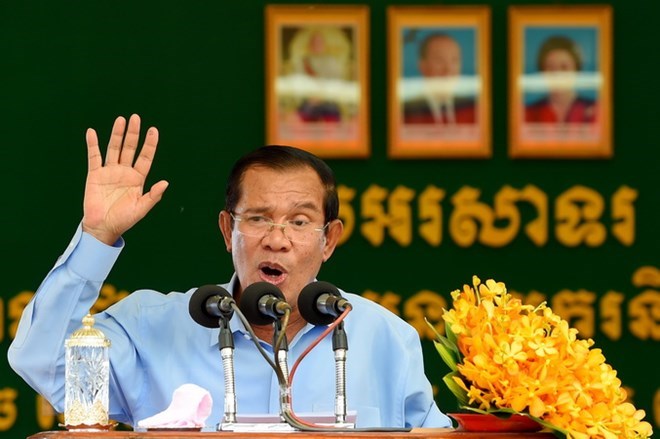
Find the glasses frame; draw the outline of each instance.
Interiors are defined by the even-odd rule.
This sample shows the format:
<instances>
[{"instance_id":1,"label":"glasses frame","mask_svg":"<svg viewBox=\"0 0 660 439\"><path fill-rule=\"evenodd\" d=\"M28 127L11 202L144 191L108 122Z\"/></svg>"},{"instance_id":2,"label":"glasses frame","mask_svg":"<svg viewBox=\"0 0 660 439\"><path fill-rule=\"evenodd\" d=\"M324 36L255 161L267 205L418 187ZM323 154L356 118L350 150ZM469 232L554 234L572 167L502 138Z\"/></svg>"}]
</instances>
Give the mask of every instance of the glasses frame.
<instances>
[{"instance_id":1,"label":"glasses frame","mask_svg":"<svg viewBox=\"0 0 660 439\"><path fill-rule=\"evenodd\" d=\"M269 227L265 228L265 232L260 237L262 239L273 231L275 227L279 227L282 231L283 235L291 242L307 242L305 241L300 241L291 239L287 234L286 229L289 225L288 223L279 223L275 222L264 216L260 215L253 215L255 216L259 216L263 218ZM228 212L234 222L243 222L245 219L240 216L242 215L235 212ZM319 232L325 232L331 222L326 222L323 227L316 227L311 230ZM247 235L245 236L259 237L258 235ZM239 231L239 233L246 234Z\"/></svg>"}]
</instances>

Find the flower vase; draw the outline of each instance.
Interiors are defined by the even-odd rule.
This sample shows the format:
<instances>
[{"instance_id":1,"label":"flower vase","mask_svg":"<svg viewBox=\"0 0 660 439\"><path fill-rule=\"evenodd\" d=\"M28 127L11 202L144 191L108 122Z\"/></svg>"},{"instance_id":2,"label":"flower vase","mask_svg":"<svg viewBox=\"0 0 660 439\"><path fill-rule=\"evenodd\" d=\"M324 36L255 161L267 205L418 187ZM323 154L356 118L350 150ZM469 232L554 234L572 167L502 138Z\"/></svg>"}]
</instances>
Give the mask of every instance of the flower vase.
<instances>
[{"instance_id":1,"label":"flower vase","mask_svg":"<svg viewBox=\"0 0 660 439\"><path fill-rule=\"evenodd\" d=\"M516 414L506 417L502 417L491 414L467 413L453 413L448 415L458 422L460 430L471 432L535 432L540 430L544 427L534 420L524 415Z\"/></svg>"}]
</instances>

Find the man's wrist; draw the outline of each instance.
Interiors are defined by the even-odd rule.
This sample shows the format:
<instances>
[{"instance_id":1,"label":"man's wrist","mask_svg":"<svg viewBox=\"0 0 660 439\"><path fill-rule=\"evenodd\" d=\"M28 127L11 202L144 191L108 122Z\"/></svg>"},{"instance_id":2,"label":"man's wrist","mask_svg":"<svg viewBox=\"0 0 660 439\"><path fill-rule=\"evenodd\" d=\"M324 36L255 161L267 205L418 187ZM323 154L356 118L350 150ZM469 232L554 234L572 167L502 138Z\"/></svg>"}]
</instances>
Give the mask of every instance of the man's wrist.
<instances>
[{"instance_id":1,"label":"man's wrist","mask_svg":"<svg viewBox=\"0 0 660 439\"><path fill-rule=\"evenodd\" d=\"M121 236L104 231L95 230L88 227L83 223L82 228L82 232L86 233L94 238L99 241L109 246L116 246L117 242L120 240Z\"/></svg>"}]
</instances>

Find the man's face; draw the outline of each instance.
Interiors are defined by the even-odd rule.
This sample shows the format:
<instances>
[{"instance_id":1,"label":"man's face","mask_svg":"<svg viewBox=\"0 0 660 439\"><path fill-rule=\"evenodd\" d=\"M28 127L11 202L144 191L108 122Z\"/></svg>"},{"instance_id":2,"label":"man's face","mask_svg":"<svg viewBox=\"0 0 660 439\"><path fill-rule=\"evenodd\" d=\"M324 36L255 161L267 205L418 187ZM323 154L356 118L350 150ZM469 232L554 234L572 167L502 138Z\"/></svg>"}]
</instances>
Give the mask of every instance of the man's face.
<instances>
[{"instance_id":1,"label":"man's face","mask_svg":"<svg viewBox=\"0 0 660 439\"><path fill-rule=\"evenodd\" d=\"M328 229L328 235L320 231L313 233L307 242L291 242L280 227L275 227L261 236L247 236L239 232L238 222L232 228L230 214L224 211L220 214L220 225L228 251L232 254L233 263L240 283L241 290L256 282L264 281L274 284L280 288L291 305L295 307L298 295L304 286L313 281L317 275L323 262L328 259L334 250L342 228L339 221L333 222ZM256 215L265 217L276 223L283 224L290 220L305 219L320 228L324 226L324 189L320 179L314 170L309 167L288 169L282 172L263 167L253 167L246 170L241 183L241 197L235 208L235 215L241 217Z\"/></svg>"},{"instance_id":2,"label":"man's face","mask_svg":"<svg viewBox=\"0 0 660 439\"><path fill-rule=\"evenodd\" d=\"M461 55L459 45L452 39L445 37L438 37L431 40L427 46L424 58L419 61L419 69L424 76L431 77L450 77L459 76L461 72Z\"/></svg>"}]
</instances>

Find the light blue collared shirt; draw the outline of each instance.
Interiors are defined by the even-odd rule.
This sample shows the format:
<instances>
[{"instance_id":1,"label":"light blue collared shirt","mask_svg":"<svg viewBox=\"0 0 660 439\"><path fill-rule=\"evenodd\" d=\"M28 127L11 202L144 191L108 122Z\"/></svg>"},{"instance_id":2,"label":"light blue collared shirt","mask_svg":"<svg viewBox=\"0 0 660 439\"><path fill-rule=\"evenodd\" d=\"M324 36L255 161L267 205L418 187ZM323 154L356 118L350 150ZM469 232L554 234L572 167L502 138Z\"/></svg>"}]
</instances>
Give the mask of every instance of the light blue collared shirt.
<instances>
[{"instance_id":1,"label":"light blue collared shirt","mask_svg":"<svg viewBox=\"0 0 660 439\"><path fill-rule=\"evenodd\" d=\"M175 389L186 383L196 384L210 391L214 402L207 426L221 422L224 412L224 376L218 341L219 330L202 327L193 321L188 312L188 303L194 288L184 293L173 292L166 295L152 290L138 290L101 313L95 315L96 325L110 340L110 419L132 424L167 409ZM438 408L433 399L431 386L424 373L422 353L418 334L409 324L379 305L358 295L341 292L354 308L344 322L348 341L346 368L346 397L348 410L357 412L357 427L450 427L452 422ZM121 238L115 246L107 246L78 228L74 238L45 279L24 311L8 354L11 366L36 391L48 399L58 412L64 412L65 339L81 325L81 321L97 299L102 285L124 246ZM275 373L258 351L238 316L234 315L229 323L234 337L235 382L238 414L276 414L280 413L278 380ZM335 367L331 336L327 336L301 362L292 383L293 410L297 413L321 412L334 413ZM308 324L289 343L289 367L325 328ZM222 286L231 292L236 279L235 274L229 283ZM271 344L260 342L271 355Z\"/></svg>"}]
</instances>

